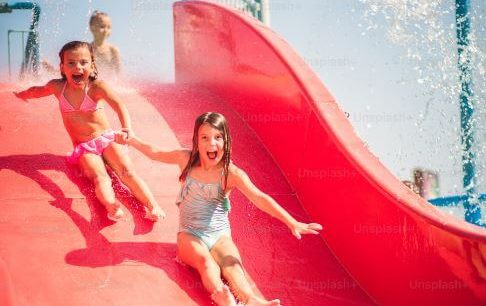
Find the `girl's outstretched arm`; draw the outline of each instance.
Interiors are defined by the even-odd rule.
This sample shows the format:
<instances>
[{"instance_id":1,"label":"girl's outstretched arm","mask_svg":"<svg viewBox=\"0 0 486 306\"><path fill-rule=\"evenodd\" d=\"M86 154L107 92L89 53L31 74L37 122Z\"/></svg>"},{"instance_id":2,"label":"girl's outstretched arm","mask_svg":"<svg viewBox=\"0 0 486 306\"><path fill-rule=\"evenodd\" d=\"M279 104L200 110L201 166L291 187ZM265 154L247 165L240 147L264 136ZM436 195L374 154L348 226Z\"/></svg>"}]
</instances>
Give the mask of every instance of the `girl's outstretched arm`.
<instances>
[{"instance_id":1,"label":"girl's outstretched arm","mask_svg":"<svg viewBox=\"0 0 486 306\"><path fill-rule=\"evenodd\" d=\"M127 133L129 138L132 137L133 132L132 131L131 121L129 113L127 108L119 97L106 83L102 81L96 80L95 83L96 89L94 93L95 98L100 99L104 99L113 109L116 112L121 124L123 130Z\"/></svg>"},{"instance_id":2,"label":"girl's outstretched arm","mask_svg":"<svg viewBox=\"0 0 486 306\"><path fill-rule=\"evenodd\" d=\"M318 234L318 230L322 230L322 226L317 223L303 223L298 221L294 218L270 196L259 189L252 182L248 176L243 170L232 164L230 167L230 172L227 185L236 187L239 190L253 203L261 210L278 219L288 226L295 238L301 239L301 234Z\"/></svg>"},{"instance_id":3,"label":"girl's outstretched arm","mask_svg":"<svg viewBox=\"0 0 486 306\"><path fill-rule=\"evenodd\" d=\"M117 133L115 137L116 142L123 144L127 143L142 153L150 159L166 163L173 164L178 164L182 168L186 165L189 157L190 151L184 149L168 151L164 151L154 145L143 140L138 137L133 135L132 137L128 138L126 134L122 133Z\"/></svg>"},{"instance_id":4,"label":"girl's outstretched arm","mask_svg":"<svg viewBox=\"0 0 486 306\"><path fill-rule=\"evenodd\" d=\"M55 80L51 80L46 84L42 86L34 86L27 89L23 91L18 92L14 92L15 96L23 100L48 96L56 93L56 86L59 84L60 80L54 79Z\"/></svg>"}]
</instances>

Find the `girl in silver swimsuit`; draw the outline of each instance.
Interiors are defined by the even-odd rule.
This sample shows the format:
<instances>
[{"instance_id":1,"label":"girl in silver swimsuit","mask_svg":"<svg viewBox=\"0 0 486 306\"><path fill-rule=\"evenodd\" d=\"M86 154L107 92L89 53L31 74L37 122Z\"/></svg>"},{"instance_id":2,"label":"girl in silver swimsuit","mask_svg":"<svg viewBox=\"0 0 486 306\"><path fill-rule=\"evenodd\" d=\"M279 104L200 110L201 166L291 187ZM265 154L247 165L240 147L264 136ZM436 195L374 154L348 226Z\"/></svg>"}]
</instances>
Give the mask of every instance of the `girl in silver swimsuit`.
<instances>
[{"instance_id":1,"label":"girl in silver swimsuit","mask_svg":"<svg viewBox=\"0 0 486 306\"><path fill-rule=\"evenodd\" d=\"M228 197L231 190L236 187L259 208L286 224L293 235L300 239L302 234L317 234L323 227L319 224L298 222L270 196L261 191L253 184L244 171L231 162L231 140L227 122L223 115L209 112L198 117L195 123L192 150L183 150L164 151L136 137L127 138L126 133L116 133L116 142L129 144L153 160L179 165L182 172L179 178L181 182L181 189L176 202L180 209L179 229L177 243L178 258L184 263L194 268L199 272L205 289L210 293L215 304L236 306L235 296L246 305L281 305L279 300L266 300L257 294L246 277L239 252L231 237L228 215L230 208ZM227 280L229 287L222 282L221 275Z\"/></svg>"}]
</instances>

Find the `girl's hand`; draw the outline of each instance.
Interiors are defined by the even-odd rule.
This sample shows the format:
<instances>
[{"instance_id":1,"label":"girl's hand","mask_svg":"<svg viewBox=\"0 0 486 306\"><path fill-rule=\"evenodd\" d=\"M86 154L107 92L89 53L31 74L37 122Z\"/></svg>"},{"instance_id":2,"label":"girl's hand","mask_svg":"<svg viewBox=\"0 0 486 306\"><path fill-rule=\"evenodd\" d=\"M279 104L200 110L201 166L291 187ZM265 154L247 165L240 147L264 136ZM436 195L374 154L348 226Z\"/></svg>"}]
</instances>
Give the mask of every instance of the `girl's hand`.
<instances>
[{"instance_id":1,"label":"girl's hand","mask_svg":"<svg viewBox=\"0 0 486 306\"><path fill-rule=\"evenodd\" d=\"M314 234L314 235L318 234L318 230L322 230L322 226L320 224L316 223L308 223L310 224L300 222L296 222L289 227L292 233L297 239L301 239L301 234Z\"/></svg>"},{"instance_id":2,"label":"girl's hand","mask_svg":"<svg viewBox=\"0 0 486 306\"><path fill-rule=\"evenodd\" d=\"M135 136L134 132L132 132L134 131L128 128L123 128L122 127L121 132L126 134L126 141L128 142L131 138Z\"/></svg>"},{"instance_id":3,"label":"girl's hand","mask_svg":"<svg viewBox=\"0 0 486 306\"><path fill-rule=\"evenodd\" d=\"M115 142L120 143L118 144L123 144L123 145L127 144L128 140L127 133L122 131L117 131L115 134Z\"/></svg>"},{"instance_id":4,"label":"girl's hand","mask_svg":"<svg viewBox=\"0 0 486 306\"><path fill-rule=\"evenodd\" d=\"M23 92L13 92L14 95L18 98L26 102L28 102L27 99L28 98L25 91L21 91Z\"/></svg>"}]
</instances>

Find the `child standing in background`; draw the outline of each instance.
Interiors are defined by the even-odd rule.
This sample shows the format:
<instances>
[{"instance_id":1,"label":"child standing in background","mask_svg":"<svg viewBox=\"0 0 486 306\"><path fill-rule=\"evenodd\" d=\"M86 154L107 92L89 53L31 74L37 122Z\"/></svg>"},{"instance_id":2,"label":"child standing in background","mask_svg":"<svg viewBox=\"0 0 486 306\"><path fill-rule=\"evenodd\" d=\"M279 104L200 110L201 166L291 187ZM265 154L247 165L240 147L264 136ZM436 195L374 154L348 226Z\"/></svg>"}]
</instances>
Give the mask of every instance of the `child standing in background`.
<instances>
[{"instance_id":1,"label":"child standing in background","mask_svg":"<svg viewBox=\"0 0 486 306\"><path fill-rule=\"evenodd\" d=\"M115 76L119 76L121 72L121 66L120 53L117 47L107 42L107 38L110 36L112 29L112 22L107 13L95 10L90 18L89 23L90 30L93 36L93 40L91 43L94 52L94 56L100 73L103 77Z\"/></svg>"},{"instance_id":2,"label":"child standing in background","mask_svg":"<svg viewBox=\"0 0 486 306\"><path fill-rule=\"evenodd\" d=\"M111 35L112 29L112 23L110 18L107 13L95 10L91 16L89 22L89 27L93 37L91 44L96 64L97 71L101 75L103 79L109 79L107 80L115 79L121 75L121 58L119 50L117 47L107 42L107 38ZM42 60L41 63L43 71L51 75L58 75L60 71L46 60Z\"/></svg>"}]
</instances>

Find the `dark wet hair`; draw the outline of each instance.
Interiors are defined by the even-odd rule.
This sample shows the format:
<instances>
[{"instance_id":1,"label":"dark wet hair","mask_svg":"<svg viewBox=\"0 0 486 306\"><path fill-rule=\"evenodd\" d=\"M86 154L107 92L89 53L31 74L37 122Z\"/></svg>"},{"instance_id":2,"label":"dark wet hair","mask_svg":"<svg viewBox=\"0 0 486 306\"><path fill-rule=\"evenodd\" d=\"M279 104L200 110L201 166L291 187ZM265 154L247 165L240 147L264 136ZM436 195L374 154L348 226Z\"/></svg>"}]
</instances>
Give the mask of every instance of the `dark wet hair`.
<instances>
[{"instance_id":1,"label":"dark wet hair","mask_svg":"<svg viewBox=\"0 0 486 306\"><path fill-rule=\"evenodd\" d=\"M61 49L59 53L59 54L61 65L64 61L64 53L67 51L76 49L81 48L86 48L89 50L91 57L92 62L94 66L94 69L92 73L89 77L90 81L95 81L98 77L98 71L95 62L94 56L94 52L92 46L92 45L87 42L79 41L73 41L66 43ZM65 80L66 78L65 74L61 71L62 78Z\"/></svg>"},{"instance_id":2,"label":"dark wet hair","mask_svg":"<svg viewBox=\"0 0 486 306\"><path fill-rule=\"evenodd\" d=\"M187 164L183 170L179 178L181 182L185 180L189 172L192 168L200 163L200 160L198 148L198 135L199 129L205 122L222 133L224 142L224 146L223 147L224 151L222 160L223 164L224 184L224 190L226 190L229 171L229 167L231 159L231 139L228 124L226 118L222 114L213 112L208 112L201 115L196 119L194 127L192 150Z\"/></svg>"},{"instance_id":3,"label":"dark wet hair","mask_svg":"<svg viewBox=\"0 0 486 306\"><path fill-rule=\"evenodd\" d=\"M102 16L108 17L110 16L106 13L101 11L95 10L92 14L89 21L89 25L92 26L94 24L95 20Z\"/></svg>"}]
</instances>

